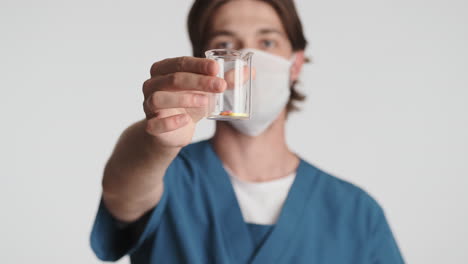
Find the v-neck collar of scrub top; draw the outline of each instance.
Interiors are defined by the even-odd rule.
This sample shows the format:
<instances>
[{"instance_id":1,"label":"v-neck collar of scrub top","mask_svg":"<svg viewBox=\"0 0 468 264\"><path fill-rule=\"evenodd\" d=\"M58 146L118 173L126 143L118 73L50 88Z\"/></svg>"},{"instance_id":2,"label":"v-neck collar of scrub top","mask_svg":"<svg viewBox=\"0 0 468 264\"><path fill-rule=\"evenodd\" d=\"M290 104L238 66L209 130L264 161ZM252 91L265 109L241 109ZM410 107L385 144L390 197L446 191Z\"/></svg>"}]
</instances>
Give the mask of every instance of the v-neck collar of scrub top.
<instances>
[{"instance_id":1,"label":"v-neck collar of scrub top","mask_svg":"<svg viewBox=\"0 0 468 264\"><path fill-rule=\"evenodd\" d=\"M194 158L198 160L202 170L204 164L210 164L210 173L205 173L207 182L211 185L214 197L213 201L216 213L222 220L220 224L223 235L223 240L230 256L234 263L276 263L278 259L286 249L298 231L303 215L304 209L313 192L317 176L317 169L308 165L304 160L300 159L295 180L289 192L277 222L269 235L260 248L256 249L248 228L248 224L244 222L243 217L228 174L224 168L218 155L216 154L210 141L206 140L201 145L198 154Z\"/></svg>"}]
</instances>

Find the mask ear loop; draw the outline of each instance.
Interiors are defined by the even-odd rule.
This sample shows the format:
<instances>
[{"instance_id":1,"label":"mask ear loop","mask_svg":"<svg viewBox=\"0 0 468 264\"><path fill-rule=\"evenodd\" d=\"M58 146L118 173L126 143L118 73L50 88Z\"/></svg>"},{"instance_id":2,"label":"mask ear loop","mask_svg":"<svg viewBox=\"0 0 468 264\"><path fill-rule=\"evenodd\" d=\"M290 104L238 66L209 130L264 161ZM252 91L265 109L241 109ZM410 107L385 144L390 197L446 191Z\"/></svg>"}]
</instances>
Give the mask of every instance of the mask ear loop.
<instances>
[{"instance_id":1,"label":"mask ear loop","mask_svg":"<svg viewBox=\"0 0 468 264\"><path fill-rule=\"evenodd\" d=\"M296 52L292 52L294 53L292 54L290 59L289 60L291 64L295 64L294 63L296 59L296 55L297 56Z\"/></svg>"},{"instance_id":2,"label":"mask ear loop","mask_svg":"<svg viewBox=\"0 0 468 264\"><path fill-rule=\"evenodd\" d=\"M290 65L289 70L289 74L288 72L289 78L288 78L289 80L289 87L291 87L293 83L293 81L291 79L291 69L295 62L296 58L297 57L296 52L292 52L294 53L292 54L290 59L289 60Z\"/></svg>"}]
</instances>

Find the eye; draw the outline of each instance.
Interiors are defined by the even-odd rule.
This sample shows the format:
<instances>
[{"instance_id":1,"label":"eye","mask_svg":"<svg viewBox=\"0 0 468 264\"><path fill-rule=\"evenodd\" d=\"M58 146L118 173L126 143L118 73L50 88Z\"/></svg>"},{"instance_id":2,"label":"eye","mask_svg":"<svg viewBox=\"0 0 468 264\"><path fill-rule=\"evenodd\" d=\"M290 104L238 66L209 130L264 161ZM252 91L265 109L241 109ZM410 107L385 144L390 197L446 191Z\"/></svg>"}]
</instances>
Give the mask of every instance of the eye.
<instances>
[{"instance_id":1,"label":"eye","mask_svg":"<svg viewBox=\"0 0 468 264\"><path fill-rule=\"evenodd\" d=\"M261 41L261 47L265 49L269 49L274 48L277 46L277 42L273 40L266 39Z\"/></svg>"},{"instance_id":2,"label":"eye","mask_svg":"<svg viewBox=\"0 0 468 264\"><path fill-rule=\"evenodd\" d=\"M217 42L214 47L217 49L232 49L234 48L234 44L232 42L228 41L223 41L221 42Z\"/></svg>"}]
</instances>

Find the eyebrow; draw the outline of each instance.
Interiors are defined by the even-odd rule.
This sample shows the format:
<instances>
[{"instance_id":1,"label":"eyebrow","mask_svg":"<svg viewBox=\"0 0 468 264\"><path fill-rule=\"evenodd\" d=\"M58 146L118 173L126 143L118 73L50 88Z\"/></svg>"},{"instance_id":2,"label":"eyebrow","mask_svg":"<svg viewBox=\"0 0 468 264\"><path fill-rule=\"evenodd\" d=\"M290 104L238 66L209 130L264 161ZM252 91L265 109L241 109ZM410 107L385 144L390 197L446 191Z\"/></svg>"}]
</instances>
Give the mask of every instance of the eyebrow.
<instances>
[{"instance_id":1,"label":"eyebrow","mask_svg":"<svg viewBox=\"0 0 468 264\"><path fill-rule=\"evenodd\" d=\"M272 28L263 28L265 29L261 29L255 34L260 35L274 33L276 33L283 36L285 35L282 31Z\"/></svg>"},{"instance_id":2,"label":"eyebrow","mask_svg":"<svg viewBox=\"0 0 468 264\"><path fill-rule=\"evenodd\" d=\"M208 39L212 39L219 36L225 36L234 37L237 35L233 32L228 30L221 30L211 33L208 37ZM258 30L256 33L256 35L262 35L274 33L278 34L282 36L286 36L285 35L282 31L272 28L265 28Z\"/></svg>"},{"instance_id":3,"label":"eyebrow","mask_svg":"<svg viewBox=\"0 0 468 264\"><path fill-rule=\"evenodd\" d=\"M212 39L219 36L230 36L234 37L236 35L232 32L227 30L219 30L221 31L216 31L212 33L208 36L208 39Z\"/></svg>"}]
</instances>

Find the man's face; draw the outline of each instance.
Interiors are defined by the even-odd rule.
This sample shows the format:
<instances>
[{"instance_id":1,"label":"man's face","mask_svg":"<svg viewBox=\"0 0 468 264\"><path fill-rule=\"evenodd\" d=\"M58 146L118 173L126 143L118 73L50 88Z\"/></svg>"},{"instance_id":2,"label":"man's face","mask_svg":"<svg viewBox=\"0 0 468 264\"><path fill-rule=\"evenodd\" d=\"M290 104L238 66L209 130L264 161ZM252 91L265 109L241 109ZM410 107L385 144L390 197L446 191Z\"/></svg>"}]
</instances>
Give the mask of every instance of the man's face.
<instances>
[{"instance_id":1,"label":"man's face","mask_svg":"<svg viewBox=\"0 0 468 264\"><path fill-rule=\"evenodd\" d=\"M278 55L288 59L292 56L292 47L278 15L271 5L261 1L247 0L231 1L221 6L215 13L212 20L212 29L209 36L208 49L219 49L228 48L233 49L254 48Z\"/></svg>"}]
</instances>

